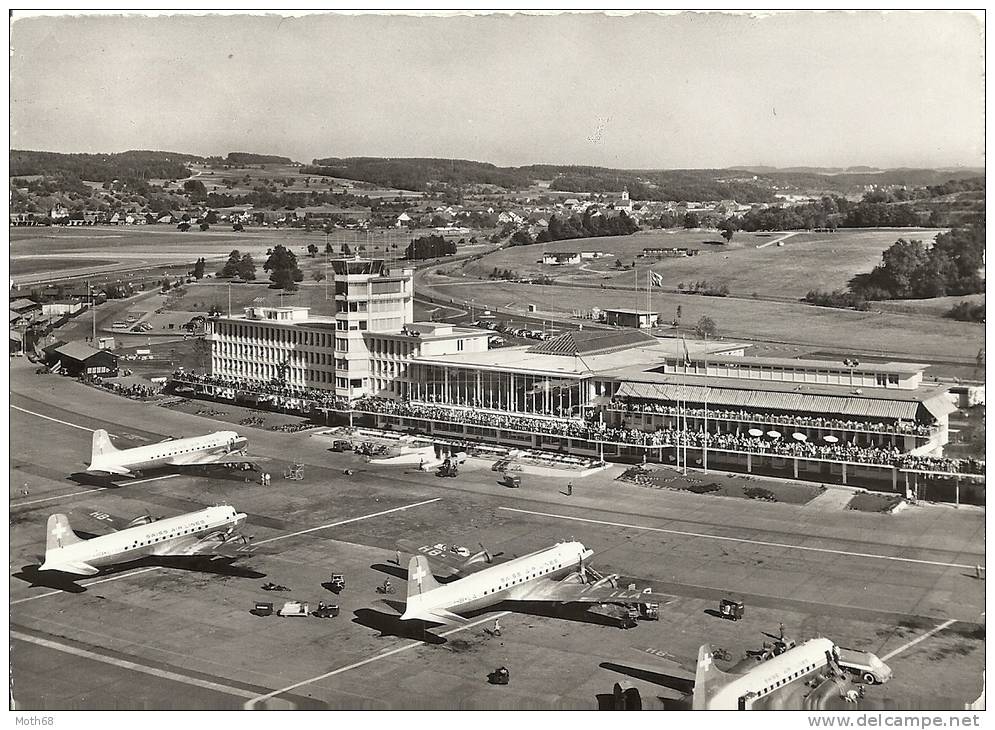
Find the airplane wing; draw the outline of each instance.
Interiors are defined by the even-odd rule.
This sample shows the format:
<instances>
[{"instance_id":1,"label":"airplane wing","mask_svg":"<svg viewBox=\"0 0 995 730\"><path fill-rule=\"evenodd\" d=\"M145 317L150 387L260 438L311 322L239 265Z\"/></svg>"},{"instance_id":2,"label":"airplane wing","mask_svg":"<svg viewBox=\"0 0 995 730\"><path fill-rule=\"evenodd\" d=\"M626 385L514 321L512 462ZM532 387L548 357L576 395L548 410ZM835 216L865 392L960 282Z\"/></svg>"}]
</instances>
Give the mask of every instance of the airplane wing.
<instances>
[{"instance_id":1,"label":"airplane wing","mask_svg":"<svg viewBox=\"0 0 995 730\"><path fill-rule=\"evenodd\" d=\"M252 554L257 554L256 546L252 545L250 539L237 533L229 535L223 532L219 532L204 536L191 536L189 539L173 543L156 554L162 556L196 556L237 558Z\"/></svg>"},{"instance_id":2,"label":"airplane wing","mask_svg":"<svg viewBox=\"0 0 995 730\"><path fill-rule=\"evenodd\" d=\"M100 571L95 567L82 561L69 561L50 566L48 569L55 570L61 572L84 576L91 576L96 574Z\"/></svg>"},{"instance_id":3,"label":"airplane wing","mask_svg":"<svg viewBox=\"0 0 995 730\"><path fill-rule=\"evenodd\" d=\"M468 556L462 556L451 550L446 544L422 544L408 540L402 539L397 541L398 547L404 552L413 555L421 554L430 559L433 570L437 575L448 576L465 576L511 559L503 553L491 554L484 550Z\"/></svg>"},{"instance_id":4,"label":"airplane wing","mask_svg":"<svg viewBox=\"0 0 995 730\"><path fill-rule=\"evenodd\" d=\"M648 589L641 591L616 588L609 582L586 583L549 580L545 580L522 585L510 598L514 600L543 601L563 603L583 603L623 605L652 603L665 604L672 600L671 596L652 592Z\"/></svg>"},{"instance_id":5,"label":"airplane wing","mask_svg":"<svg viewBox=\"0 0 995 730\"><path fill-rule=\"evenodd\" d=\"M111 474L130 477L136 476L131 471L124 467L120 466L104 466L104 467L92 469L87 467L87 473L102 474Z\"/></svg>"},{"instance_id":6,"label":"airplane wing","mask_svg":"<svg viewBox=\"0 0 995 730\"><path fill-rule=\"evenodd\" d=\"M441 608L437 608L427 609L423 611L411 612L405 612L406 619L411 619L433 623L462 626L467 624L471 620Z\"/></svg>"},{"instance_id":7,"label":"airplane wing","mask_svg":"<svg viewBox=\"0 0 995 730\"><path fill-rule=\"evenodd\" d=\"M90 522L101 525L108 528L113 531L117 531L140 524L144 524L155 520L149 515L141 515L134 517L126 517L113 514L97 508L83 507L81 509L72 511L74 516L80 516L84 522Z\"/></svg>"}]
</instances>

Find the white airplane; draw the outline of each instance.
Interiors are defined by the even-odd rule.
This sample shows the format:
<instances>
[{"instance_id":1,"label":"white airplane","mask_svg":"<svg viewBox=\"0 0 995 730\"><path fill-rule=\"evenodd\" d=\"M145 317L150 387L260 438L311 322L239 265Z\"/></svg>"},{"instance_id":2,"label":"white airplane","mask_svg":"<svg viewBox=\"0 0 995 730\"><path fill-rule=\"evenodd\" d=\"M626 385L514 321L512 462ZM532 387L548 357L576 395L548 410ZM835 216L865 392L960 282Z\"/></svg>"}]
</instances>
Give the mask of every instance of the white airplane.
<instances>
[{"instance_id":1,"label":"white airplane","mask_svg":"<svg viewBox=\"0 0 995 730\"><path fill-rule=\"evenodd\" d=\"M85 540L77 536L64 513L49 516L47 527L45 559L39 570L60 572L87 576L99 573L99 568L124 563L151 556L185 556L238 557L251 551L248 539L240 534L236 528L245 521L246 515L229 506L215 506L195 512L157 520L150 517L137 519L118 531ZM98 518L112 523L116 521L105 513L93 513Z\"/></svg>"},{"instance_id":2,"label":"white airplane","mask_svg":"<svg viewBox=\"0 0 995 730\"><path fill-rule=\"evenodd\" d=\"M617 576L599 577L584 562L594 554L580 542L564 542L519 558L488 567L444 585L437 583L426 555L414 555L409 562L407 600L401 620L417 620L441 624L465 624L469 620L459 614L489 607L503 601L522 601L627 605L668 602L671 597L646 591L625 590L617 588ZM492 563L486 551L466 560L461 556L454 573L461 574L472 565ZM446 556L436 554L437 559L445 560Z\"/></svg>"},{"instance_id":3,"label":"white airplane","mask_svg":"<svg viewBox=\"0 0 995 730\"><path fill-rule=\"evenodd\" d=\"M91 462L87 468L87 472L98 472L129 476L134 476L134 472L157 467L202 465L209 464L246 462L245 453L247 439L232 431L220 431L197 437L168 440L154 444L119 450L111 442L107 431L99 429L94 431L92 439Z\"/></svg>"},{"instance_id":4,"label":"white airplane","mask_svg":"<svg viewBox=\"0 0 995 730\"><path fill-rule=\"evenodd\" d=\"M830 705L848 702L840 697L840 685L827 681L827 677L841 676L844 672L861 675L864 684L875 684L888 681L892 675L891 669L873 654L840 648L827 638L815 638L791 647L779 654L772 656L767 652L749 655L726 671L717 668L714 659L718 654L707 644L700 647L693 678L681 676L680 672L658 666L631 666L626 668L639 670L644 676L657 675L661 678L660 684L665 684L664 677L693 682L691 709L699 710L793 709L797 710L840 709ZM673 662L672 656L654 649L645 649L644 652L668 663Z\"/></svg>"}]
</instances>

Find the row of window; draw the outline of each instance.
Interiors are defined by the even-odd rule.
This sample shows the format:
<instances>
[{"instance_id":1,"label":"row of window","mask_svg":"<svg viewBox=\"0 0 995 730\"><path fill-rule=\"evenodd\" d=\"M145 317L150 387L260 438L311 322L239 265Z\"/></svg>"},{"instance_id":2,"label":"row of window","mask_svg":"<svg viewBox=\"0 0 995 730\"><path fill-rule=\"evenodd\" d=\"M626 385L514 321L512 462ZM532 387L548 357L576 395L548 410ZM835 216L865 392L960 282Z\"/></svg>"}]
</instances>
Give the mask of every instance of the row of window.
<instances>
[{"instance_id":1,"label":"row of window","mask_svg":"<svg viewBox=\"0 0 995 730\"><path fill-rule=\"evenodd\" d=\"M776 689L786 685L804 675L815 670L819 666L814 663L782 678L758 691L756 696L763 696L770 693Z\"/></svg>"},{"instance_id":2,"label":"row of window","mask_svg":"<svg viewBox=\"0 0 995 730\"><path fill-rule=\"evenodd\" d=\"M497 587L483 591L481 596L465 597L459 600L455 605L460 605L476 599L476 598L496 593L527 581L541 577L561 568L563 564L557 564L544 571L538 568L534 569L523 574L514 574L505 578L501 584Z\"/></svg>"},{"instance_id":3,"label":"row of window","mask_svg":"<svg viewBox=\"0 0 995 730\"><path fill-rule=\"evenodd\" d=\"M263 325L222 322L217 322L215 332L219 335L255 342L262 340L279 344L304 345L328 348L332 347L332 335L327 332L321 332L305 329L299 326L277 327Z\"/></svg>"}]
</instances>

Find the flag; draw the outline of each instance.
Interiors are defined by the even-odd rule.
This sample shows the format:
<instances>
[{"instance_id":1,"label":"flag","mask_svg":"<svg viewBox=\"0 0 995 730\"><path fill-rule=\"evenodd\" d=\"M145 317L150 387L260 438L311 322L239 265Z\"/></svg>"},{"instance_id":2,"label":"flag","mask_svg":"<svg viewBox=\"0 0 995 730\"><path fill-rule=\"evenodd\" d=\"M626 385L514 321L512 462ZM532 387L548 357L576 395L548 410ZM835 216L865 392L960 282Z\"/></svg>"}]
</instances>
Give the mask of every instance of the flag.
<instances>
[{"instance_id":1,"label":"flag","mask_svg":"<svg viewBox=\"0 0 995 730\"><path fill-rule=\"evenodd\" d=\"M654 286L661 287L663 286L663 279L662 275L656 272L651 272L652 283Z\"/></svg>"},{"instance_id":2,"label":"flag","mask_svg":"<svg viewBox=\"0 0 995 730\"><path fill-rule=\"evenodd\" d=\"M687 344L685 338L682 336L681 340L683 345L684 353L684 362L685 366L691 365L691 361Z\"/></svg>"}]
</instances>

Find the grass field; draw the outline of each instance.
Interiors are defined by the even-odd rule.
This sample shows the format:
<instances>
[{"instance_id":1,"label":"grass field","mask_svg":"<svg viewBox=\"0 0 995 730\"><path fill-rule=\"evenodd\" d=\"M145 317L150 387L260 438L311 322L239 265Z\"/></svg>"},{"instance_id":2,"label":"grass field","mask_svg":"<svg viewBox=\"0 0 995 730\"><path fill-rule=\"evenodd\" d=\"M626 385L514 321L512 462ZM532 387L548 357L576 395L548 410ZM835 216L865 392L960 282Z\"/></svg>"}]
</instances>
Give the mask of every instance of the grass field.
<instances>
[{"instance_id":1,"label":"grass field","mask_svg":"<svg viewBox=\"0 0 995 730\"><path fill-rule=\"evenodd\" d=\"M251 253L260 265L265 259L266 250L278 244L290 247L301 261L307 258L306 247L313 242L319 249L318 259L322 259L326 242L331 243L338 257L344 243L354 252L362 251L365 255L393 259L401 257L411 238L426 235L428 231L386 230L366 232L354 230L337 229L326 236L323 232L298 229L250 228L243 232L232 231L230 226L220 224L205 232L197 231L179 232L172 226L158 225L134 227L107 226L79 228L57 227L9 229L9 251L13 276L25 276L50 271L69 273L73 270L91 268L97 260L106 264L125 263L159 265L166 263L192 263L203 255L209 262L225 258L232 249ZM213 263L208 265L208 273L220 267Z\"/></svg>"},{"instance_id":2,"label":"grass field","mask_svg":"<svg viewBox=\"0 0 995 730\"><path fill-rule=\"evenodd\" d=\"M942 297L929 299L877 301L873 303L873 307L885 311L943 317L952 307L963 302L969 302L973 304L985 304L985 294L970 295Z\"/></svg>"},{"instance_id":3,"label":"grass field","mask_svg":"<svg viewBox=\"0 0 995 730\"><path fill-rule=\"evenodd\" d=\"M674 316L678 305L682 307L682 323L689 330L701 316L709 316L716 322L720 337L731 340L745 338L775 342L785 342L832 351L837 348L857 349L886 356L892 355L914 360L918 358L955 359L971 363L984 341L984 326L947 320L939 324L935 317L823 308L797 303L747 299L706 297L675 294L653 294L650 309L664 313L668 320ZM530 285L507 282L435 283L439 278L431 277L431 287L439 296L461 300L474 296L478 305L524 312L529 304L535 304L539 311L566 315L577 309L620 307L646 308L646 297L631 291L622 292L609 289Z\"/></svg>"},{"instance_id":4,"label":"grass field","mask_svg":"<svg viewBox=\"0 0 995 730\"><path fill-rule=\"evenodd\" d=\"M113 260L103 259L77 258L70 259L66 258L57 259L37 257L22 257L10 260L10 275L29 274L46 271L59 271L110 265L118 262Z\"/></svg>"},{"instance_id":5,"label":"grass field","mask_svg":"<svg viewBox=\"0 0 995 730\"><path fill-rule=\"evenodd\" d=\"M646 287L650 270L663 277L661 291L677 291L679 283L706 280L715 285L726 285L733 296L783 300L799 300L811 289L831 290L844 288L855 274L869 271L880 262L881 253L900 237L930 240L940 231L921 229L884 229L880 230L839 231L835 233L797 233L785 239L782 246L756 247L783 237L784 233L756 234L737 232L728 246L716 231L644 231L631 236L560 241L550 244L511 248L489 255L465 268L468 275L487 277L495 268L508 269L530 278L541 273L565 281L634 287L637 279L640 287ZM606 251L614 256L567 266L538 265L544 251ZM698 256L660 259L641 256L643 247L684 247L702 250ZM617 260L627 265L635 262L636 270L618 271Z\"/></svg>"}]
</instances>

